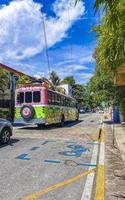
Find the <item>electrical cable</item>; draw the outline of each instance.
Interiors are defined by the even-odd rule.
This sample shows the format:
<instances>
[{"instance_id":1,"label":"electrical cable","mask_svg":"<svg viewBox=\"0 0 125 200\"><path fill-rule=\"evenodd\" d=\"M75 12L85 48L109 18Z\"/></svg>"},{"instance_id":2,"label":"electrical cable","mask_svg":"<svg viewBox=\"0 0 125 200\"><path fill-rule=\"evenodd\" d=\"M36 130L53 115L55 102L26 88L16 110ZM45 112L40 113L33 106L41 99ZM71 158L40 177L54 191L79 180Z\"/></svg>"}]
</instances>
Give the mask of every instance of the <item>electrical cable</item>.
<instances>
[{"instance_id":1,"label":"electrical cable","mask_svg":"<svg viewBox=\"0 0 125 200\"><path fill-rule=\"evenodd\" d=\"M72 41L70 41L70 56L72 60L72 54L73 50L72 45ZM69 24L71 20L70 16L70 13L69 6L67 7L68 9L68 18Z\"/></svg>"},{"instance_id":2,"label":"electrical cable","mask_svg":"<svg viewBox=\"0 0 125 200\"><path fill-rule=\"evenodd\" d=\"M50 70L51 72L50 65L49 54L48 49L47 38L46 31L45 22L44 18L43 13L41 10L42 16L42 22L43 30L45 45L45 49L46 55L47 63L49 74L50 77Z\"/></svg>"}]
</instances>

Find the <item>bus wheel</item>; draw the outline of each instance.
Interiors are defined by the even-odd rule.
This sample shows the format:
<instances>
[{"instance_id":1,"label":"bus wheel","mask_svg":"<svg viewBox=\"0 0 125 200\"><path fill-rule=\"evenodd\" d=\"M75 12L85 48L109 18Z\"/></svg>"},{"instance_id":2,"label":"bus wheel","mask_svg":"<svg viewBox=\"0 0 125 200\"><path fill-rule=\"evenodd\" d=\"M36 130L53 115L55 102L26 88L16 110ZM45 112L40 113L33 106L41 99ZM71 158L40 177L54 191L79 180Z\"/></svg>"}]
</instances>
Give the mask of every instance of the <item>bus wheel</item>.
<instances>
[{"instance_id":1,"label":"bus wheel","mask_svg":"<svg viewBox=\"0 0 125 200\"><path fill-rule=\"evenodd\" d=\"M60 125L62 128L65 124L65 118L63 114L61 117L61 121Z\"/></svg>"},{"instance_id":2,"label":"bus wheel","mask_svg":"<svg viewBox=\"0 0 125 200\"><path fill-rule=\"evenodd\" d=\"M43 129L45 128L45 124L37 124L38 128Z\"/></svg>"}]
</instances>

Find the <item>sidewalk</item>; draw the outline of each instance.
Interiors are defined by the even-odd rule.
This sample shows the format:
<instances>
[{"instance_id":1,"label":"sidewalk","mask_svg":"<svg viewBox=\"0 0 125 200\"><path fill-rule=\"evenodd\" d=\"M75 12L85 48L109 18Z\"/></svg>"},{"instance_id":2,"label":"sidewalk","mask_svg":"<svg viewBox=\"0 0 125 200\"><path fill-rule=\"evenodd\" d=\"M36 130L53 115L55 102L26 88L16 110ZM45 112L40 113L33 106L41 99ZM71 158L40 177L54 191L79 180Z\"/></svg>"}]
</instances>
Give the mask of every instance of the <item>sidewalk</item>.
<instances>
[{"instance_id":1,"label":"sidewalk","mask_svg":"<svg viewBox=\"0 0 125 200\"><path fill-rule=\"evenodd\" d=\"M125 199L125 128L121 127L120 123L119 125L117 125L115 123L114 130L114 136L113 136L112 121L106 120L104 120L106 136L105 151L105 200L121 200ZM114 137L114 142L113 144L113 139Z\"/></svg>"},{"instance_id":2,"label":"sidewalk","mask_svg":"<svg viewBox=\"0 0 125 200\"><path fill-rule=\"evenodd\" d=\"M114 135L118 146L121 154L122 159L124 163L125 166L125 128L124 128L119 124L115 124L114 127Z\"/></svg>"}]
</instances>

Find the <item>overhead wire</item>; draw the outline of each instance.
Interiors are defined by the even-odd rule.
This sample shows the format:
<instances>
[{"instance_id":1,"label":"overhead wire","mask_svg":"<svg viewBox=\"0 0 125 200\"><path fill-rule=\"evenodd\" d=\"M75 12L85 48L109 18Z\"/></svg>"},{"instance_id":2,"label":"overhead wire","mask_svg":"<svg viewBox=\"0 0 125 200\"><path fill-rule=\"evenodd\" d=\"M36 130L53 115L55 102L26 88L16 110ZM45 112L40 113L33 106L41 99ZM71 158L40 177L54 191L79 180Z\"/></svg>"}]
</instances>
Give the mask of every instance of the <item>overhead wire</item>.
<instances>
[{"instance_id":1,"label":"overhead wire","mask_svg":"<svg viewBox=\"0 0 125 200\"><path fill-rule=\"evenodd\" d=\"M42 18L42 22L43 32L45 44L45 52L46 56L47 64L49 75L49 77L51 72L50 63L49 55L48 48L47 38L46 29L45 22L43 14L43 13L41 10L42 16L41 14Z\"/></svg>"},{"instance_id":2,"label":"overhead wire","mask_svg":"<svg viewBox=\"0 0 125 200\"><path fill-rule=\"evenodd\" d=\"M70 56L72 60L73 47L72 49L72 41L70 39ZM68 18L69 24L71 20L70 15L70 9L69 5L67 5L68 7L67 6L68 10L67 8L68 12Z\"/></svg>"}]
</instances>

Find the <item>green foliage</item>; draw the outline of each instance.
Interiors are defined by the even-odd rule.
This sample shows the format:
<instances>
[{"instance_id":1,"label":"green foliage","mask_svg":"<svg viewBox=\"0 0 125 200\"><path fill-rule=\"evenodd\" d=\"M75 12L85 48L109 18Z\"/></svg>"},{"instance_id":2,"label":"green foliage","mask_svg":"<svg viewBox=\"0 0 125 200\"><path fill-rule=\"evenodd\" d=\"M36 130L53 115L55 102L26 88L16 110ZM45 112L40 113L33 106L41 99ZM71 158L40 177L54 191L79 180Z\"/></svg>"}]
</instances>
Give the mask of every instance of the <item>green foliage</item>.
<instances>
[{"instance_id":1,"label":"green foliage","mask_svg":"<svg viewBox=\"0 0 125 200\"><path fill-rule=\"evenodd\" d=\"M30 80L28 76L24 75L22 76L20 76L17 82L17 86L19 84L23 84L30 83Z\"/></svg>"},{"instance_id":2,"label":"green foliage","mask_svg":"<svg viewBox=\"0 0 125 200\"><path fill-rule=\"evenodd\" d=\"M98 45L95 51L95 56L97 63L97 67L104 68L110 68L114 73L115 74L116 73L116 69L125 62L125 1L121 0L116 0L112 1L106 0L101 2L107 5L107 8L105 16L103 17L101 25L97 27L94 29L97 33L98 37ZM96 2L95 5L97 2L96 0Z\"/></svg>"},{"instance_id":3,"label":"green foliage","mask_svg":"<svg viewBox=\"0 0 125 200\"><path fill-rule=\"evenodd\" d=\"M67 76L67 78L66 76L62 82L65 84L70 84L71 86L75 85L75 80L73 76Z\"/></svg>"},{"instance_id":4,"label":"green foliage","mask_svg":"<svg viewBox=\"0 0 125 200\"><path fill-rule=\"evenodd\" d=\"M96 60L96 73L92 81L92 82L96 83L94 87L98 90L96 92L98 95L97 101L106 101L119 104L120 106L121 113L123 114L125 110L125 104L124 87L118 87L114 88L113 83L114 78L117 74L118 68L125 63L125 1L123 0L95 0L95 11L97 11L101 5L103 7L105 12L105 16L103 17L100 25L94 28L94 31L96 31L98 38L98 44L96 48L94 53L94 57ZM105 85L103 90L101 88L101 83L103 79L103 84ZM100 71L103 75L104 76L100 76ZM101 95L101 91L103 91L103 92Z\"/></svg>"},{"instance_id":5,"label":"green foliage","mask_svg":"<svg viewBox=\"0 0 125 200\"><path fill-rule=\"evenodd\" d=\"M8 73L4 70L0 68L0 89L3 93L7 85Z\"/></svg>"},{"instance_id":6,"label":"green foliage","mask_svg":"<svg viewBox=\"0 0 125 200\"><path fill-rule=\"evenodd\" d=\"M76 7L76 4L81 0L74 0L74 4Z\"/></svg>"},{"instance_id":7,"label":"green foliage","mask_svg":"<svg viewBox=\"0 0 125 200\"><path fill-rule=\"evenodd\" d=\"M95 75L93 76L87 86L88 96L90 96L91 103L92 105L90 106L94 107L101 106L102 104L102 103L106 105L107 103L108 105L112 104L115 91L115 88L113 82L113 77L112 73L108 71L103 71L103 70L101 71L96 71Z\"/></svg>"},{"instance_id":8,"label":"green foliage","mask_svg":"<svg viewBox=\"0 0 125 200\"><path fill-rule=\"evenodd\" d=\"M85 86L83 85L78 84L74 84L72 87L72 93L74 98L75 96L75 98L81 107L85 106L84 98L86 93Z\"/></svg>"},{"instance_id":9,"label":"green foliage","mask_svg":"<svg viewBox=\"0 0 125 200\"><path fill-rule=\"evenodd\" d=\"M81 107L85 106L84 98L85 96L86 91L85 90L85 86L80 84L77 84L74 77L72 76L68 76L64 78L62 82L62 83L71 85L72 87L72 94L73 96L77 101L80 107L81 105Z\"/></svg>"},{"instance_id":10,"label":"green foliage","mask_svg":"<svg viewBox=\"0 0 125 200\"><path fill-rule=\"evenodd\" d=\"M50 75L50 80L53 86L59 86L60 84L60 79L58 75L57 75L55 71L52 71Z\"/></svg>"}]
</instances>

